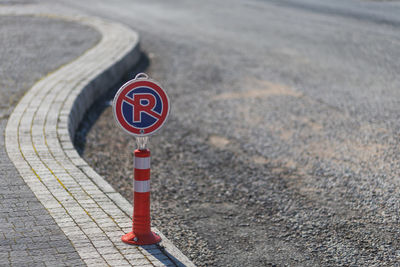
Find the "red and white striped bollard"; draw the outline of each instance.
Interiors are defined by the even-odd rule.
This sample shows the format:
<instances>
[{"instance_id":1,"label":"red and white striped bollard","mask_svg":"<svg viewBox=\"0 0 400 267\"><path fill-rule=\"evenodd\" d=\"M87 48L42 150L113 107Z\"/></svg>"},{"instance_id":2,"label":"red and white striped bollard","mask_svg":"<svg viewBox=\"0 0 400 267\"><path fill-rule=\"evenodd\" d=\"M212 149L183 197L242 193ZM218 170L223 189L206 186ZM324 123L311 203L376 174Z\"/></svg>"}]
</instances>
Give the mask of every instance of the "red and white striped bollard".
<instances>
[{"instance_id":1,"label":"red and white striped bollard","mask_svg":"<svg viewBox=\"0 0 400 267\"><path fill-rule=\"evenodd\" d=\"M134 151L134 200L133 223L132 231L121 237L122 241L129 244L144 245L159 243L161 240L160 236L151 231L150 222L150 154L150 150L146 149L138 149Z\"/></svg>"}]
</instances>

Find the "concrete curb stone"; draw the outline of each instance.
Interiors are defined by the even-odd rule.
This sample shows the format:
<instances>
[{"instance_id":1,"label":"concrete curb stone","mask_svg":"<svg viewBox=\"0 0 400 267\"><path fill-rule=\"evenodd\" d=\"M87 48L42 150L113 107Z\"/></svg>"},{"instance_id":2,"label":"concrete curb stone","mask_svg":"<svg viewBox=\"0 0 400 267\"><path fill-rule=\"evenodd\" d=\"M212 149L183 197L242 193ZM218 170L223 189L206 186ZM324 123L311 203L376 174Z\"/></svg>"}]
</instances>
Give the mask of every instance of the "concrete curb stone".
<instances>
[{"instance_id":1,"label":"concrete curb stone","mask_svg":"<svg viewBox=\"0 0 400 267\"><path fill-rule=\"evenodd\" d=\"M93 27L103 35L100 43L72 62L45 77L34 85L24 96L15 108L8 121L6 129L6 147L8 155L25 181L71 242L82 259L89 266L109 265L114 266L195 266L179 250L156 229L163 238L161 245L143 246L139 247L126 245L120 241L122 235L131 230L131 218L132 208L128 201L117 192L81 158L73 146L71 140L86 110L116 81L140 58L139 36L127 27L93 17L48 15L39 13L25 12L20 9L13 9L13 14L27 14L39 16L51 16L81 23Z\"/></svg>"}]
</instances>

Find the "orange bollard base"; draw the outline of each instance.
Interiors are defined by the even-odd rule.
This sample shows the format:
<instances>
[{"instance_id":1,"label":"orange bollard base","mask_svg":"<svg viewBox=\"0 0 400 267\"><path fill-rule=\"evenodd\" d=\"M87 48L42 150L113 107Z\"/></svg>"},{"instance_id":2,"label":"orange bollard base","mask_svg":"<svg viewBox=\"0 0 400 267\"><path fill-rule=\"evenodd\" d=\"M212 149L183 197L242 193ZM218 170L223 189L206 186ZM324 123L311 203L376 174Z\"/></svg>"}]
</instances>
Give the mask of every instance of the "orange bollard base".
<instances>
[{"instance_id":1,"label":"orange bollard base","mask_svg":"<svg viewBox=\"0 0 400 267\"><path fill-rule=\"evenodd\" d=\"M121 239L124 243L136 245L150 245L158 243L161 241L161 237L156 234L157 233L151 232L147 234L138 236L134 232L130 232L124 235L123 235Z\"/></svg>"}]
</instances>

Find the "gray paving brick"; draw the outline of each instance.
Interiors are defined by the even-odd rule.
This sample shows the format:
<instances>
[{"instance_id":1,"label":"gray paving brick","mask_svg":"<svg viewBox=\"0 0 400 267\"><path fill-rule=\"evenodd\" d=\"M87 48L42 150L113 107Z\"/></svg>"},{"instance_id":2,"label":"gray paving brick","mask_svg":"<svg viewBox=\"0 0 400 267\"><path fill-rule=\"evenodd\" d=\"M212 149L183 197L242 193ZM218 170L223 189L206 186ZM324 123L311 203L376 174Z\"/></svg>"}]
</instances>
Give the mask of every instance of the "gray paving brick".
<instances>
[{"instance_id":1,"label":"gray paving brick","mask_svg":"<svg viewBox=\"0 0 400 267\"><path fill-rule=\"evenodd\" d=\"M72 265L68 265L60 260L55 260L53 261L46 261L45 265L46 267L63 266L73 266L75 265L71 264L71 262L68 263ZM80 263L81 265L81 260Z\"/></svg>"},{"instance_id":2,"label":"gray paving brick","mask_svg":"<svg viewBox=\"0 0 400 267\"><path fill-rule=\"evenodd\" d=\"M83 261L79 258L80 259L69 259L68 262L68 266L81 266L82 262ZM55 266L59 266L57 265L52 265Z\"/></svg>"},{"instance_id":3,"label":"gray paving brick","mask_svg":"<svg viewBox=\"0 0 400 267\"><path fill-rule=\"evenodd\" d=\"M0 163L2 171L0 178L0 233L0 252L1 264L9 257L10 261L5 265L22 266L44 266L47 261L54 260L54 255L57 251L51 247L56 244L50 243L50 234L56 234L59 244L74 250L71 244L20 176L6 154L4 143L5 120L0 118ZM0 86L5 93L14 94L18 91L23 92L36 80L60 64L67 62L83 51L81 47L72 48L75 52L71 51L69 57L55 56L60 52L65 53L65 47L59 50L52 48L44 50L42 43L48 43L55 44L62 41L57 35L47 31L45 26L51 21L55 28L64 29L67 24L63 21L45 18L21 17L8 17L0 16L0 24L5 27L0 27L0 35L9 37L0 39L0 46L4 49L0 50L0 55L5 72L0 72ZM13 71L15 60L11 58L16 55L23 59L26 55L30 57L33 52L40 58L47 58L49 62L43 62L40 69L36 67L34 59L30 61L34 64L17 65L20 69L14 80L5 78L1 75L7 75L7 71ZM71 25L70 31L71 38L81 39L78 34L84 31L88 33L85 38L89 38L89 42L83 42L84 48L91 46L90 38L97 39L96 34L92 34L90 29L75 24L67 23ZM0 110L10 104L8 98L0 98ZM15 41L21 37L30 39L28 50L22 47L28 43ZM74 264L79 265L83 263L75 252ZM11 49L18 49L18 53L13 53ZM23 76L24 83L17 82ZM35 255L34 251L39 251L40 255ZM22 51L30 53L25 55ZM33 154L32 159L36 158ZM30 173L29 169L25 170Z\"/></svg>"},{"instance_id":4,"label":"gray paving brick","mask_svg":"<svg viewBox=\"0 0 400 267\"><path fill-rule=\"evenodd\" d=\"M56 249L57 252L60 253L66 253L73 252L76 250L73 247L69 246L57 246Z\"/></svg>"},{"instance_id":5,"label":"gray paving brick","mask_svg":"<svg viewBox=\"0 0 400 267\"><path fill-rule=\"evenodd\" d=\"M12 264L13 267L15 266L16 267L36 267L45 266L45 263L41 261L25 261L21 262L17 261L13 261Z\"/></svg>"},{"instance_id":6,"label":"gray paving brick","mask_svg":"<svg viewBox=\"0 0 400 267\"><path fill-rule=\"evenodd\" d=\"M12 251L12 246L9 244L1 244L0 242L0 253L4 252L8 252Z\"/></svg>"},{"instance_id":7,"label":"gray paving brick","mask_svg":"<svg viewBox=\"0 0 400 267\"><path fill-rule=\"evenodd\" d=\"M70 138L73 134L85 111L95 99L95 95L102 94L112 80L108 74L96 77L109 68L116 60L126 55L132 62L136 60L133 55L138 55L137 36L124 27L100 21L94 18L81 18L79 22L91 25L103 33L103 39L98 45L73 62L35 84L22 99L10 117L10 127L6 128L7 148L10 156L27 184L47 210L42 207L23 183L15 183L12 190L22 191L20 195L27 193L23 198L33 199L33 204L23 201L12 203L12 199L22 199L12 194L2 194L0 207L7 211L6 218L15 230L10 236L4 234L4 239L14 240L18 243L22 242L27 246L24 250L22 245L18 251L28 251L29 256L15 261L24 264L63 265L70 266L72 261L78 266L84 263L93 266L122 266L133 264L125 259L128 255L142 256L131 260L136 264L146 266L151 264L138 249L113 251L113 247L120 247L121 230L131 230L131 220L112 202L121 197L103 179L91 170L75 151ZM162 253L157 247L149 248L155 256L154 264L161 265L156 253ZM119 62L113 69L113 77L123 66ZM111 230L110 234L105 233L103 227ZM62 227L62 234L55 223ZM9 241L4 247L13 246ZM16 141L21 145L15 148ZM86 172L82 172L79 168L84 168ZM107 34L112 29L113 35ZM49 138L47 144L45 138ZM73 248L69 240L74 244ZM63 80L69 78L68 82Z\"/></svg>"},{"instance_id":8,"label":"gray paving brick","mask_svg":"<svg viewBox=\"0 0 400 267\"><path fill-rule=\"evenodd\" d=\"M84 262L89 266L110 266L101 258L93 258L89 259L85 259Z\"/></svg>"}]
</instances>

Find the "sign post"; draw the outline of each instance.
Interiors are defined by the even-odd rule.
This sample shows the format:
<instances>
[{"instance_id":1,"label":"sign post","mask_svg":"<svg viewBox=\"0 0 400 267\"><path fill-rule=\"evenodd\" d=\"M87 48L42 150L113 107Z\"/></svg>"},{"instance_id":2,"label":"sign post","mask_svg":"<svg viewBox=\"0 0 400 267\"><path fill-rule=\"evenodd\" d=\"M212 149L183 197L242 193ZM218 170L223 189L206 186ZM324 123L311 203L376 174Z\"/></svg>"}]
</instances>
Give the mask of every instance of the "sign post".
<instances>
[{"instance_id":1,"label":"sign post","mask_svg":"<svg viewBox=\"0 0 400 267\"><path fill-rule=\"evenodd\" d=\"M114 98L113 103L113 109L114 117L120 127L129 134L135 136L138 147L134 152L134 193L133 224L132 231L122 236L122 241L129 244L144 245L156 244L162 240L158 235L151 231L150 224L150 150L147 148L148 136L154 133L162 127L166 120L169 113L170 108L168 96L158 83L148 78L147 74L139 73L134 79L127 82L119 89Z\"/></svg>"}]
</instances>

